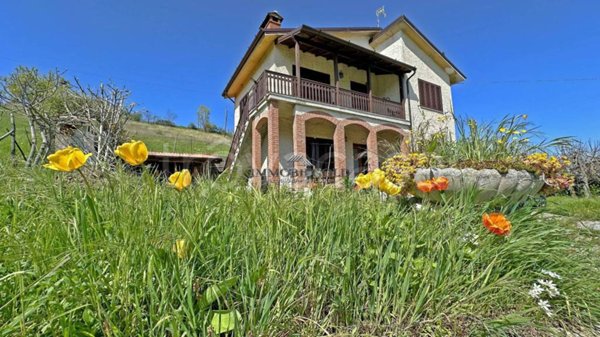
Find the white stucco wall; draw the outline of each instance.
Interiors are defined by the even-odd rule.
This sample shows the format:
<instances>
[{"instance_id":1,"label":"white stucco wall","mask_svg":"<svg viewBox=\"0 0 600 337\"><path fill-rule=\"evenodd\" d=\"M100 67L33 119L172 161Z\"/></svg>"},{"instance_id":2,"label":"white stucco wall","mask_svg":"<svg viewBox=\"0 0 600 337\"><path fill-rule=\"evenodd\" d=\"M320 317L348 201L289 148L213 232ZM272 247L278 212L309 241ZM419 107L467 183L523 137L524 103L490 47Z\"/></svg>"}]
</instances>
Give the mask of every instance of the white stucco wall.
<instances>
[{"instance_id":1,"label":"white stucco wall","mask_svg":"<svg viewBox=\"0 0 600 337\"><path fill-rule=\"evenodd\" d=\"M448 114L453 115L454 111L453 109L450 79L449 75L429 56L420 48L406 35L399 31L386 41L385 41L375 49L382 54L413 66L417 68L415 75L411 78L409 83L410 99L409 103L411 107L413 122L413 130L420 127L425 127L424 121L428 123L429 133L436 132L442 130L447 130L454 139L454 119L447 116ZM443 111L440 112L423 107L419 103L418 80L420 79L439 85L441 88Z\"/></svg>"}]
</instances>

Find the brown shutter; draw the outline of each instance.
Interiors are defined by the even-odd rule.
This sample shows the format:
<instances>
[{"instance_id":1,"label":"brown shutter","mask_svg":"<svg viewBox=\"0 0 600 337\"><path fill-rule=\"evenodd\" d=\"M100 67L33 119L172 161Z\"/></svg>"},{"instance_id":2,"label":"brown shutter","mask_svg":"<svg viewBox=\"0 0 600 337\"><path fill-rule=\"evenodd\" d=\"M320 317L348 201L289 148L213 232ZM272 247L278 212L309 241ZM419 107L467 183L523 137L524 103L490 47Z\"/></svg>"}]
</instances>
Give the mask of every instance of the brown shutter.
<instances>
[{"instance_id":1,"label":"brown shutter","mask_svg":"<svg viewBox=\"0 0 600 337\"><path fill-rule=\"evenodd\" d=\"M441 86L419 79L418 81L419 97L420 105L427 108L440 111L443 111L443 105L441 91Z\"/></svg>"}]
</instances>

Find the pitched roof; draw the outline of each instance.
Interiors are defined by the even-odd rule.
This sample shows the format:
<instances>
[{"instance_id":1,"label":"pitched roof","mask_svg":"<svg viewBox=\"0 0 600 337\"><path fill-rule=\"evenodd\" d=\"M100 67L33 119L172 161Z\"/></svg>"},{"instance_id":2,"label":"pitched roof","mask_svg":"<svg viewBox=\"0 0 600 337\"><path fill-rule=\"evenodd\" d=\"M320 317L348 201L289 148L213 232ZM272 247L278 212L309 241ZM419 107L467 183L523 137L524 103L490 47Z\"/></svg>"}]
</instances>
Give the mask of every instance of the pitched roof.
<instances>
[{"instance_id":1,"label":"pitched roof","mask_svg":"<svg viewBox=\"0 0 600 337\"><path fill-rule=\"evenodd\" d=\"M376 73L404 73L414 71L415 67L378 53L372 50L334 36L322 30L317 29L304 25L278 38L277 43L285 45L292 48L297 40L300 44L301 48L307 48L309 52L318 56L322 56L328 59L332 59L337 56L340 62L346 64L364 68L370 67Z\"/></svg>"},{"instance_id":2,"label":"pitched roof","mask_svg":"<svg viewBox=\"0 0 600 337\"><path fill-rule=\"evenodd\" d=\"M449 67L453 69L456 73L454 76L450 75L452 83L458 83L464 81L466 77L463 72L450 61L447 56L428 39L405 15L402 15L372 37L369 44L379 44L386 40L400 30L405 30L412 39L417 40L416 43L422 48L431 52L430 55L436 62L441 64L444 68Z\"/></svg>"},{"instance_id":3,"label":"pitched roof","mask_svg":"<svg viewBox=\"0 0 600 337\"><path fill-rule=\"evenodd\" d=\"M450 77L452 83L459 83L466 79L465 75L419 30L416 27L406 16L402 15L384 28L376 27L330 27L314 28L304 25L297 28L260 28L227 84L222 93L223 97L233 97L235 92L231 90L235 83L240 86L238 77L244 68L250 66L255 66L262 58L264 52L278 39L295 32L303 31L318 34L323 37L341 41L350 44L352 42L347 42L336 37L329 33L350 32L364 32L373 34L370 40L370 44L378 44L382 43L398 31L405 29L410 37L416 40L415 42L421 47L429 51L429 55L433 58L435 62L446 68L450 68L454 70ZM415 68L401 62L395 61L409 68ZM360 48L367 50L369 49L356 45ZM386 56L373 52L385 58ZM265 26L263 21L261 27ZM387 59L392 60L388 56Z\"/></svg>"}]
</instances>

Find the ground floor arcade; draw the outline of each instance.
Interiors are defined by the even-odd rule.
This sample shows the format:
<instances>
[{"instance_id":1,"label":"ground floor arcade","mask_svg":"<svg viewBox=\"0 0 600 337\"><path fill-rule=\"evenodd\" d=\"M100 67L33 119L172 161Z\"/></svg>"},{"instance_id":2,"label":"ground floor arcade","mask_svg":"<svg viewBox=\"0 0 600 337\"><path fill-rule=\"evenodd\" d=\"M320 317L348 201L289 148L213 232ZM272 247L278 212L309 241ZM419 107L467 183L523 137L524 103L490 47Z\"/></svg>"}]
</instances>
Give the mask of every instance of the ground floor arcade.
<instances>
[{"instance_id":1,"label":"ground floor arcade","mask_svg":"<svg viewBox=\"0 0 600 337\"><path fill-rule=\"evenodd\" d=\"M245 154L249 159L251 171L250 180L253 186L260 186L267 183L300 187L312 182L343 184L346 179L351 179L357 174L375 169L387 157L401 151L405 152L408 126L390 121L380 121L371 119L367 116L348 115L342 111L329 111L272 100L267 102L261 111L253 116L249 125L249 146Z\"/></svg>"}]
</instances>

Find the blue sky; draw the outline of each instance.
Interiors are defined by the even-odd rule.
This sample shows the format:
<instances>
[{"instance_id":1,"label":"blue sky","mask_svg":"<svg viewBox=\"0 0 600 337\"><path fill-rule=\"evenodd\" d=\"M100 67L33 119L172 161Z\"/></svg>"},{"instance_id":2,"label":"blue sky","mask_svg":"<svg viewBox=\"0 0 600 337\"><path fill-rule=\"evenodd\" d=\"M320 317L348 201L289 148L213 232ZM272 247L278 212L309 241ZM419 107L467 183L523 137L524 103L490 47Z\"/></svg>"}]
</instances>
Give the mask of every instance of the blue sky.
<instances>
[{"instance_id":1,"label":"blue sky","mask_svg":"<svg viewBox=\"0 0 600 337\"><path fill-rule=\"evenodd\" d=\"M133 100L157 115L165 115L169 111L177 115L176 123L185 125L194 120L197 107L201 104L211 107L213 121L222 127L225 123L225 111L229 110L229 126L231 130L232 103L221 97L221 92L256 32L267 10L278 10L284 17L284 27L306 24L313 26L376 26L375 9L384 4L388 16L381 21L385 25L404 13L469 77L465 82L453 87L455 112L460 115L472 116L482 120L498 119L507 114L526 114L549 136L573 135L583 139L600 138L600 26L598 22L600 0L508 0L498 1L464 0L290 1L108 0L18 0L0 2L0 75L7 75L18 65L34 66L44 71L59 68L91 84L110 80L133 91Z\"/></svg>"}]
</instances>

